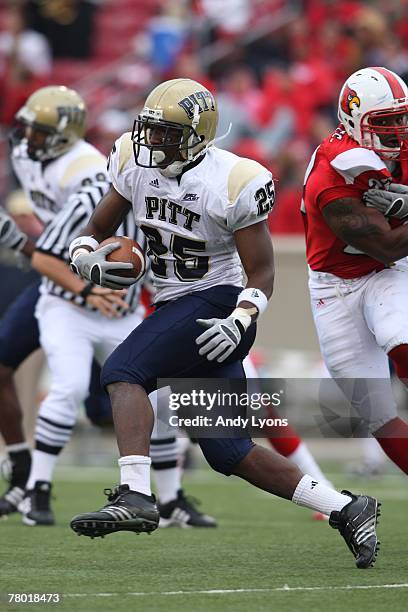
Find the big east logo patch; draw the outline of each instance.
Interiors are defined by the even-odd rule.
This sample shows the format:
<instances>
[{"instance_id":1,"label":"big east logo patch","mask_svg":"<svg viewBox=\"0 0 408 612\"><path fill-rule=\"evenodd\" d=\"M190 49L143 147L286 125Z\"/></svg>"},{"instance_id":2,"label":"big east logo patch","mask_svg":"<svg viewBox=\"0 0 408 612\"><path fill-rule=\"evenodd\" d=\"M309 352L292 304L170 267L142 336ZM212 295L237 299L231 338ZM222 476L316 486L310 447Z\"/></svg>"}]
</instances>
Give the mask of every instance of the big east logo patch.
<instances>
[{"instance_id":1,"label":"big east logo patch","mask_svg":"<svg viewBox=\"0 0 408 612\"><path fill-rule=\"evenodd\" d=\"M340 105L343 111L347 114L351 116L354 106L360 107L360 99L355 91L346 86L343 92Z\"/></svg>"}]
</instances>

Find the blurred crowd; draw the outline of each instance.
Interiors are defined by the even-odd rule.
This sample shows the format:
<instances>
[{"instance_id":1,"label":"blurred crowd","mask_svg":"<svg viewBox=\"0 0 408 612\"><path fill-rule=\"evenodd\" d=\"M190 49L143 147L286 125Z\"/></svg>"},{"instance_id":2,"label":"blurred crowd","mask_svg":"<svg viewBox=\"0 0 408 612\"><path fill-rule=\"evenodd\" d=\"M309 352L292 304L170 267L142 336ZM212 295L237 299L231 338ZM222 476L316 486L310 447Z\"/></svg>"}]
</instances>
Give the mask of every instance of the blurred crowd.
<instances>
[{"instance_id":1,"label":"blurred crowd","mask_svg":"<svg viewBox=\"0 0 408 612\"><path fill-rule=\"evenodd\" d=\"M0 122L4 135L12 123L14 114L32 91L48 82L76 86L85 97L90 108L90 139L106 153L119 133L129 130L147 92L162 79L185 76L199 80L216 93L220 109L219 137L224 137L219 145L257 160L271 168L277 181L278 200L270 222L274 233L302 233L302 222L298 211L305 168L312 151L336 125L336 104L339 88L348 75L359 68L371 65L386 66L408 80L408 6L400 0L343 1L331 0L91 0L36 0L5 2L0 2Z\"/></svg>"}]
</instances>

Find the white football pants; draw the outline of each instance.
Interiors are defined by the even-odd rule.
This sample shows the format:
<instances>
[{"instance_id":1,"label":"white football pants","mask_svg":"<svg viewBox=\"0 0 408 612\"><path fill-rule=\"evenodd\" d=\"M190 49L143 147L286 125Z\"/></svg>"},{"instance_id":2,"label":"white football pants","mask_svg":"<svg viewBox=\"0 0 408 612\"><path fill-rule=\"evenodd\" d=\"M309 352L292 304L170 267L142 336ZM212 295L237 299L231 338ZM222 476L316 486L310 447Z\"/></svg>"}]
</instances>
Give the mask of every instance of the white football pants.
<instances>
[{"instance_id":1,"label":"white football pants","mask_svg":"<svg viewBox=\"0 0 408 612\"><path fill-rule=\"evenodd\" d=\"M50 419L66 426L73 426L76 420L79 405L88 397L92 362L94 355L101 366L111 353L133 330L143 320L138 312L132 313L118 319L109 319L98 312L91 311L54 296L42 295L37 304L36 311L40 332L40 342L46 355L51 377L51 384L49 392L39 409L39 416Z\"/></svg>"},{"instance_id":2,"label":"white football pants","mask_svg":"<svg viewBox=\"0 0 408 612\"><path fill-rule=\"evenodd\" d=\"M405 258L390 268L355 279L342 279L331 274L311 270L309 283L312 310L323 358L330 373L359 414L369 423L369 431L374 432L398 414L391 387L389 366L387 353L398 345L408 343L408 264ZM361 385L361 379L365 379L365 383Z\"/></svg>"}]
</instances>

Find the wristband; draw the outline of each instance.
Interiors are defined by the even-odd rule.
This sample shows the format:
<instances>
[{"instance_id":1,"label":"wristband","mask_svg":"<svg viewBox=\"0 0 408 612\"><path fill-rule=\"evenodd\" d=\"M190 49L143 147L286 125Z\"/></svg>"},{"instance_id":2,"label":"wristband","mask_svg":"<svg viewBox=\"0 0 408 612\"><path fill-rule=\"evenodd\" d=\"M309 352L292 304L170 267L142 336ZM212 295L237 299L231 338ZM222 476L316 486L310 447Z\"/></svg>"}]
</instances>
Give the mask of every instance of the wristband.
<instances>
[{"instance_id":1,"label":"wristband","mask_svg":"<svg viewBox=\"0 0 408 612\"><path fill-rule=\"evenodd\" d=\"M99 243L91 236L82 236L77 238L72 241L69 247L69 255L72 260L75 252L79 247L89 247L93 251L99 247ZM89 249L85 249L88 251L89 253Z\"/></svg>"},{"instance_id":2,"label":"wristband","mask_svg":"<svg viewBox=\"0 0 408 612\"><path fill-rule=\"evenodd\" d=\"M254 288L245 288L238 296L237 300L237 304L243 301L251 302L256 307L258 312L258 316L261 316L267 307L268 301L267 297L261 290ZM252 312L248 314L256 314Z\"/></svg>"},{"instance_id":3,"label":"wristband","mask_svg":"<svg viewBox=\"0 0 408 612\"><path fill-rule=\"evenodd\" d=\"M86 302L86 298L91 294L93 289L95 285L93 282L89 282L79 293L78 295L84 299Z\"/></svg>"}]
</instances>

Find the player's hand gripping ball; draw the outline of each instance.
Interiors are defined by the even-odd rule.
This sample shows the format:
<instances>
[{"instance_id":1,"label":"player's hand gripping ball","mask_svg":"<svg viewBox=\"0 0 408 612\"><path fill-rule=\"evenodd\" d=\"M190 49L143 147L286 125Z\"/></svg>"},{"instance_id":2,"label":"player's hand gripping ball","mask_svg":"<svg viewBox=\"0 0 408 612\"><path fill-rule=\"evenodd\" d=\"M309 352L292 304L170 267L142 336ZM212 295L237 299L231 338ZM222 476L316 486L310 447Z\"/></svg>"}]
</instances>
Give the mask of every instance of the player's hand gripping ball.
<instances>
[{"instance_id":1,"label":"player's hand gripping ball","mask_svg":"<svg viewBox=\"0 0 408 612\"><path fill-rule=\"evenodd\" d=\"M115 290L124 289L137 282L145 272L145 260L143 252L140 246L136 242L129 238L125 237L111 237L100 244L96 250L92 251L77 248L77 252L73 252L71 266L72 271L80 276L84 279L90 281L95 284Z\"/></svg>"},{"instance_id":2,"label":"player's hand gripping ball","mask_svg":"<svg viewBox=\"0 0 408 612\"><path fill-rule=\"evenodd\" d=\"M131 278L135 282L141 278L145 272L146 268L145 257L141 247L133 238L113 236L105 240L101 243L96 251L110 244L119 243L120 246L106 255L105 260L111 263L127 263L133 264L131 268L125 269L110 267L109 273L124 278Z\"/></svg>"}]
</instances>

